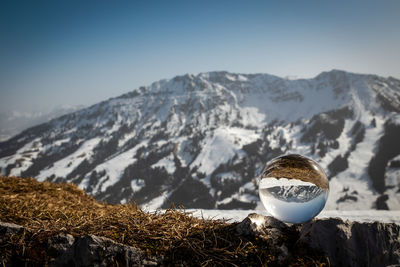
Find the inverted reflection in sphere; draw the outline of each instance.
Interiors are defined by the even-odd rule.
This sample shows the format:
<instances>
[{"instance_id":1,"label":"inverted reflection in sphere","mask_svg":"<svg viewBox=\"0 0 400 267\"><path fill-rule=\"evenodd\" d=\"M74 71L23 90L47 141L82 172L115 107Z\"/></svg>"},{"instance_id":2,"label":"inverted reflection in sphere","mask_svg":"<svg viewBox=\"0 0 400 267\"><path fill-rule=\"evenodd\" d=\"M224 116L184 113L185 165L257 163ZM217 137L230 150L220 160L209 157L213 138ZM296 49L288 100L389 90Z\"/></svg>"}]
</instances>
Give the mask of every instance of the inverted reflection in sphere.
<instances>
[{"instance_id":1,"label":"inverted reflection in sphere","mask_svg":"<svg viewBox=\"0 0 400 267\"><path fill-rule=\"evenodd\" d=\"M324 207L329 193L329 182L326 175L321 167L314 161L306 157L295 154L291 154L273 159L267 164L262 173L259 188L259 195L264 206L269 213L276 218L282 221L290 223L302 223L310 220L320 213Z\"/></svg>"}]
</instances>

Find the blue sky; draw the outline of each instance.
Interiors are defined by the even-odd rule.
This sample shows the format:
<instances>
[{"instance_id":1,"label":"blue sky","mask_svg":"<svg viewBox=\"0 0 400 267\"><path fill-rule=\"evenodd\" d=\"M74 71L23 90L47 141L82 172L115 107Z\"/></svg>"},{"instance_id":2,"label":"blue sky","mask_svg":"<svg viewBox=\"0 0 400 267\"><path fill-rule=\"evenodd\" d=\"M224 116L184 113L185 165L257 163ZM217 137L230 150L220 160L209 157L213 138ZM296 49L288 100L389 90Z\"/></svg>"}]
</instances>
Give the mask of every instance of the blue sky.
<instances>
[{"instance_id":1,"label":"blue sky","mask_svg":"<svg viewBox=\"0 0 400 267\"><path fill-rule=\"evenodd\" d=\"M62 105L89 105L121 94L163 78L171 78L176 75L221 70L245 73L268 73L281 76L313 77L324 70L339 69L360 73L369 73L400 78L400 1L238 1L73 1L10 1L4 0L0 5L0 111L17 110L50 109Z\"/></svg>"}]
</instances>

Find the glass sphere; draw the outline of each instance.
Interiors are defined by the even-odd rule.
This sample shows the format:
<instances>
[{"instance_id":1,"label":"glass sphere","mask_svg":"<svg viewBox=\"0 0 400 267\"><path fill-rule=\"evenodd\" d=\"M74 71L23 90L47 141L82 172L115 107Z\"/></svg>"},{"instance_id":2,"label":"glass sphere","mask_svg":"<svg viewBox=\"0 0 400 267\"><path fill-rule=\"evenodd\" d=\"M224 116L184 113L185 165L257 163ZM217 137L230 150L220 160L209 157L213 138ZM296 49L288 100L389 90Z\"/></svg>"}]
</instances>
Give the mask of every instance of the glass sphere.
<instances>
[{"instance_id":1,"label":"glass sphere","mask_svg":"<svg viewBox=\"0 0 400 267\"><path fill-rule=\"evenodd\" d=\"M274 217L282 221L290 223L302 223L310 220L320 213L326 203L329 191L329 182L325 173L321 167L314 161L306 157L295 154L290 154L273 159L267 164L262 173L259 188L259 193L261 201L268 212Z\"/></svg>"}]
</instances>

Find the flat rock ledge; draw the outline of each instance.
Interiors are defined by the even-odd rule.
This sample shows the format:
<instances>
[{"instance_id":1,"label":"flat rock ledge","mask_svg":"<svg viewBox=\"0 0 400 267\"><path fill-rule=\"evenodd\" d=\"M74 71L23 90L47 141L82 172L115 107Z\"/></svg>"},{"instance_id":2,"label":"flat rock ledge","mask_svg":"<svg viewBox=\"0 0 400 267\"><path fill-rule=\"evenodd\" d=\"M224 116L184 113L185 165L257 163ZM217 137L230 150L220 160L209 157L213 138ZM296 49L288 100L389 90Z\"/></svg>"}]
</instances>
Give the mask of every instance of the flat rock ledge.
<instances>
[{"instance_id":1,"label":"flat rock ledge","mask_svg":"<svg viewBox=\"0 0 400 267\"><path fill-rule=\"evenodd\" d=\"M283 264L290 255L290 247L293 247L293 239L284 238L288 235L295 236L295 242L297 246L302 246L309 247L324 256L330 266L400 266L400 225L393 223L383 223L379 222L369 223L364 223L345 221L339 218L318 219L302 224L297 225L287 224L269 216L265 216L253 213L248 215L242 222L238 224L236 229L239 235L244 235L257 236L270 242L276 249L275 253Z\"/></svg>"}]
</instances>

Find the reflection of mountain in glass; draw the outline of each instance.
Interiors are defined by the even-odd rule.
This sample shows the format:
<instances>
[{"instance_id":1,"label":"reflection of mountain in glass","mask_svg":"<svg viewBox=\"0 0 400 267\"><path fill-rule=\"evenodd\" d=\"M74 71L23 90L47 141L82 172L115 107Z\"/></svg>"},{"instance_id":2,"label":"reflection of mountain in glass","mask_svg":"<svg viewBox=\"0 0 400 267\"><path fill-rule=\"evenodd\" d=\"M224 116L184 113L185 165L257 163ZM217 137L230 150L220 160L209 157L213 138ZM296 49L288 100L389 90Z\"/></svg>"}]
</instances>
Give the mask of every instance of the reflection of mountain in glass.
<instances>
[{"instance_id":1,"label":"reflection of mountain in glass","mask_svg":"<svg viewBox=\"0 0 400 267\"><path fill-rule=\"evenodd\" d=\"M282 221L293 223L302 223L310 220L318 214L324 207L327 199L328 193L327 191L317 186L302 184L305 182L300 182L300 185L284 185L288 183L299 183L295 180L279 179L270 178L268 179L263 179L260 184L259 192L260 198L267 211L276 218ZM275 184L281 183L283 184L280 186Z\"/></svg>"},{"instance_id":2,"label":"reflection of mountain in glass","mask_svg":"<svg viewBox=\"0 0 400 267\"><path fill-rule=\"evenodd\" d=\"M300 155L295 154L291 154L276 158L269 162L263 170L259 187L259 192L260 198L265 208L271 215L280 220L291 223L300 223L308 221L315 217L324 207L328 196L329 188L329 182L323 170L315 161Z\"/></svg>"},{"instance_id":3,"label":"reflection of mountain in glass","mask_svg":"<svg viewBox=\"0 0 400 267\"><path fill-rule=\"evenodd\" d=\"M290 186L276 186L267 188L262 190L267 190L266 194L270 194L277 199L288 202L306 202L310 201L315 198L324 193L324 190L319 187L314 185L310 186L302 185L296 186L292 185Z\"/></svg>"},{"instance_id":4,"label":"reflection of mountain in glass","mask_svg":"<svg viewBox=\"0 0 400 267\"><path fill-rule=\"evenodd\" d=\"M318 215L324 207L328 196L328 192L320 187L313 185L292 185L288 186L282 185L284 186L275 186L263 188L259 190L261 202L263 203L266 210L274 217L282 221L292 223L300 223L308 221Z\"/></svg>"}]
</instances>

